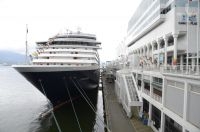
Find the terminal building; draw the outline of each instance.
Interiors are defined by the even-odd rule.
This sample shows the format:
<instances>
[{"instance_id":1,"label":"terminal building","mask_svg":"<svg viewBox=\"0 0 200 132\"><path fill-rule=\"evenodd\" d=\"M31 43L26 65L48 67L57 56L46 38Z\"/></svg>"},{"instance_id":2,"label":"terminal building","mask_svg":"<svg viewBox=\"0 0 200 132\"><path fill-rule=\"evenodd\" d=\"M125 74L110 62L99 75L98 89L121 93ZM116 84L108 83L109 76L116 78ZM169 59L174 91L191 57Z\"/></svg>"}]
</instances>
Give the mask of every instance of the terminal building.
<instances>
[{"instance_id":1,"label":"terminal building","mask_svg":"<svg viewBox=\"0 0 200 132\"><path fill-rule=\"evenodd\" d=\"M199 63L200 59L199 20L200 17L199 12L199 6L200 2L197 0L142 0L136 11L133 15L128 24L127 36L124 45L128 50L126 62L124 67L116 73L115 90L120 102L125 110L128 116L131 117L135 111L140 115L146 113L148 120L148 125L156 132L200 132L200 103L197 101L200 101L200 67Z\"/></svg>"}]
</instances>

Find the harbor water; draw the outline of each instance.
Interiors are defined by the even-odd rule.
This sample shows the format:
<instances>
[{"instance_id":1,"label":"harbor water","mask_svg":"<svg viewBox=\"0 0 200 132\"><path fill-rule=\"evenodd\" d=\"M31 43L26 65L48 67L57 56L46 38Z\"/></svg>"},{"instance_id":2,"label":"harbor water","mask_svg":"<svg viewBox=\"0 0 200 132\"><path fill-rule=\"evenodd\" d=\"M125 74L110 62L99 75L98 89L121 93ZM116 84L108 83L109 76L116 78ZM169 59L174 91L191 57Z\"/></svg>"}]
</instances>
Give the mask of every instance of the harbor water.
<instances>
[{"instance_id":1,"label":"harbor water","mask_svg":"<svg viewBox=\"0 0 200 132\"><path fill-rule=\"evenodd\" d=\"M50 114L42 118L41 119L41 114L49 110L50 106L49 101L32 85L17 72L13 68L6 66L0 66L0 132L58 132L58 130L54 119L52 115ZM103 106L102 91L99 90L98 93L96 92L89 93L88 95L95 108L95 112L91 108L81 96L73 102L76 113L72 108L71 103L67 103L62 108L56 109L54 113L59 125L62 132L80 132L80 129L84 132L104 132ZM75 113L77 114L78 120L80 124L80 128L78 126L77 120L75 116Z\"/></svg>"}]
</instances>

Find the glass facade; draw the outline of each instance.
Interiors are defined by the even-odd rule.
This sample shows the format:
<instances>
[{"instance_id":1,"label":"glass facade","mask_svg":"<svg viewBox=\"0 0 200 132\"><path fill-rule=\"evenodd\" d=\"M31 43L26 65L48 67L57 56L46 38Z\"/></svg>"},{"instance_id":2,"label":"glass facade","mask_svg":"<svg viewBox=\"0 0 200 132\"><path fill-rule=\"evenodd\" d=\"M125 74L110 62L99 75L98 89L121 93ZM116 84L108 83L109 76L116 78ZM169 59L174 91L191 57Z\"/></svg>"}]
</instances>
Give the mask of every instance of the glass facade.
<instances>
[{"instance_id":1,"label":"glass facade","mask_svg":"<svg viewBox=\"0 0 200 132\"><path fill-rule=\"evenodd\" d=\"M149 7L151 5L153 5L151 4L155 2L155 0L143 0L140 4L138 8L130 20L128 24L128 30L130 30L132 26L134 26L139 18L140 18ZM156 0L157 2L159 1L157 0Z\"/></svg>"},{"instance_id":2,"label":"glass facade","mask_svg":"<svg viewBox=\"0 0 200 132\"><path fill-rule=\"evenodd\" d=\"M141 23L139 21L139 24L135 26L137 27L138 26L138 28L137 28L133 31L133 33L134 31L133 36L138 34L138 33L144 29L145 29L145 27L149 25L152 21L160 15L160 10L156 10L158 11L154 12L152 16L147 18L145 17L144 16L144 21L142 18Z\"/></svg>"},{"instance_id":3,"label":"glass facade","mask_svg":"<svg viewBox=\"0 0 200 132\"><path fill-rule=\"evenodd\" d=\"M165 116L165 125L164 132L182 132L182 126L177 123L172 119L166 115Z\"/></svg>"},{"instance_id":4,"label":"glass facade","mask_svg":"<svg viewBox=\"0 0 200 132\"><path fill-rule=\"evenodd\" d=\"M154 127L158 130L160 128L161 120L161 111L154 106L152 106L152 119Z\"/></svg>"},{"instance_id":5,"label":"glass facade","mask_svg":"<svg viewBox=\"0 0 200 132\"><path fill-rule=\"evenodd\" d=\"M142 1L140 5L130 20L128 24L128 35L132 34L132 36L136 36L140 35L141 32L145 31L155 19L159 17L161 13L160 8L161 1L164 2L166 2L166 0L144 0L146 1Z\"/></svg>"},{"instance_id":6,"label":"glass facade","mask_svg":"<svg viewBox=\"0 0 200 132\"><path fill-rule=\"evenodd\" d=\"M127 28L128 34L128 35L132 34L132 36L134 36L140 33L144 29L154 20L161 14L165 14L169 11L175 7L186 7L188 3L188 0L175 0L172 2L171 2L169 6L164 9L161 9L160 5L163 4L165 4L170 1L168 0L144 0L146 1L142 1L138 8L130 20L128 24L128 30ZM197 7L198 5L198 1L190 1L189 3L189 7ZM132 31L130 30L133 29Z\"/></svg>"},{"instance_id":7,"label":"glass facade","mask_svg":"<svg viewBox=\"0 0 200 132\"><path fill-rule=\"evenodd\" d=\"M145 99L143 97L143 112L149 113L149 102Z\"/></svg>"},{"instance_id":8,"label":"glass facade","mask_svg":"<svg viewBox=\"0 0 200 132\"><path fill-rule=\"evenodd\" d=\"M178 7L183 7L187 6L188 2L188 0L175 0L175 6ZM198 1L196 1L192 0L194 1L189 1L189 6L192 7L197 7L198 5Z\"/></svg>"}]
</instances>

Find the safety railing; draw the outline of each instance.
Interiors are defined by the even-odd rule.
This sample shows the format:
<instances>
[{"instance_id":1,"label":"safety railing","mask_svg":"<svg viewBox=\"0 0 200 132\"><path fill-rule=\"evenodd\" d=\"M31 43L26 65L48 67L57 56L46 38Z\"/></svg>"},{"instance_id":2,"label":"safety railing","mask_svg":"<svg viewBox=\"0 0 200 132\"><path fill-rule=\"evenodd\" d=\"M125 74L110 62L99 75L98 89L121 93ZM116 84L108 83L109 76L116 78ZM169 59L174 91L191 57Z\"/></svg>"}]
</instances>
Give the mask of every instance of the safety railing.
<instances>
[{"instance_id":1,"label":"safety railing","mask_svg":"<svg viewBox=\"0 0 200 132\"><path fill-rule=\"evenodd\" d=\"M172 65L168 66L164 66L161 68L163 73L172 73L179 74L194 75L199 75L200 77L200 66L194 65L187 65L189 66L183 65L177 65L173 66Z\"/></svg>"},{"instance_id":2,"label":"safety railing","mask_svg":"<svg viewBox=\"0 0 200 132\"><path fill-rule=\"evenodd\" d=\"M159 102L162 103L162 97L154 93L152 95L153 99L154 99Z\"/></svg>"},{"instance_id":3,"label":"safety railing","mask_svg":"<svg viewBox=\"0 0 200 132\"><path fill-rule=\"evenodd\" d=\"M145 66L140 66L134 67L132 68L136 70L147 71L155 71L163 73L170 73L188 75L200 76L200 64L199 66L195 65L188 65L190 66L182 65L170 65L166 66L162 65L158 66L156 65L152 65L148 66L144 65Z\"/></svg>"},{"instance_id":4,"label":"safety railing","mask_svg":"<svg viewBox=\"0 0 200 132\"><path fill-rule=\"evenodd\" d=\"M150 96L150 91L145 89L144 88L143 92L148 95Z\"/></svg>"}]
</instances>

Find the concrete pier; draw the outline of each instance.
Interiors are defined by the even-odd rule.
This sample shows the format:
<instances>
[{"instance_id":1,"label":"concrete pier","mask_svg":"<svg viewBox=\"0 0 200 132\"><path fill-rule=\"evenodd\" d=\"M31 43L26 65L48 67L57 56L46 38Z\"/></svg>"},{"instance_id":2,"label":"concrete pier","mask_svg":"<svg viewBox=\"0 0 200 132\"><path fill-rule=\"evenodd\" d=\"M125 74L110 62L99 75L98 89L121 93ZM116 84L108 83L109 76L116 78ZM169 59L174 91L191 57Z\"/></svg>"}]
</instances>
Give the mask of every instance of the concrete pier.
<instances>
[{"instance_id":1,"label":"concrete pier","mask_svg":"<svg viewBox=\"0 0 200 132\"><path fill-rule=\"evenodd\" d=\"M115 95L114 87L114 83L106 80L105 76L102 76L103 86L104 99L105 107L106 120L109 128L112 132L136 132L133 126L131 121L126 115L126 114L122 108L122 106L118 103L117 98Z\"/></svg>"},{"instance_id":2,"label":"concrete pier","mask_svg":"<svg viewBox=\"0 0 200 132\"><path fill-rule=\"evenodd\" d=\"M139 120L137 116L135 118L134 115L131 119L127 117L127 115L122 106L118 101L117 97L115 93L115 89L114 82L115 81L110 78L107 78L106 74L101 77L102 83L103 88L102 86L104 100L104 104L106 120L108 126L111 132L153 132L153 131L149 126L145 125Z\"/></svg>"}]
</instances>

